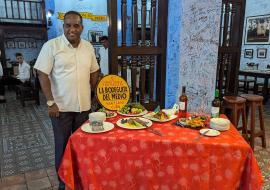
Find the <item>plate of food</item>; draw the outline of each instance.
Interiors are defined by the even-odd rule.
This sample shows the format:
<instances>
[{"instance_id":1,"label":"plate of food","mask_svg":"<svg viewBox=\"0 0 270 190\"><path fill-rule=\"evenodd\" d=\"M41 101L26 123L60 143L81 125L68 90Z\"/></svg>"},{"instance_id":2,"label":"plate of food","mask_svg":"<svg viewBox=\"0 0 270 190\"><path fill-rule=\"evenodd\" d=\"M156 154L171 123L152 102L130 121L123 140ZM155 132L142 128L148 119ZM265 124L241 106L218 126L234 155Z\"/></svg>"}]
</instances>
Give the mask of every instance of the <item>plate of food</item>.
<instances>
[{"instance_id":1,"label":"plate of food","mask_svg":"<svg viewBox=\"0 0 270 190\"><path fill-rule=\"evenodd\" d=\"M128 118L119 119L116 124L120 127L126 129L138 130L139 129L144 129L151 126L152 125L152 121L148 119L140 117L126 117Z\"/></svg>"},{"instance_id":2,"label":"plate of food","mask_svg":"<svg viewBox=\"0 0 270 190\"><path fill-rule=\"evenodd\" d=\"M206 116L191 116L193 117L185 118L180 118L177 122L176 124L181 126L184 127L196 129L199 129L205 126L207 118Z\"/></svg>"},{"instance_id":3,"label":"plate of food","mask_svg":"<svg viewBox=\"0 0 270 190\"><path fill-rule=\"evenodd\" d=\"M119 114L125 116L141 116L146 114L147 112L147 110L139 103L130 103L132 104L128 104L123 107L118 111L116 112Z\"/></svg>"},{"instance_id":4,"label":"plate of food","mask_svg":"<svg viewBox=\"0 0 270 190\"><path fill-rule=\"evenodd\" d=\"M174 119L177 118L177 115L169 115L164 112L165 111L160 110L160 111L156 113L157 112L152 112L145 115L142 117L149 119L153 121L162 122L166 122Z\"/></svg>"},{"instance_id":5,"label":"plate of food","mask_svg":"<svg viewBox=\"0 0 270 190\"><path fill-rule=\"evenodd\" d=\"M98 112L102 112L106 113L106 118L111 118L117 116L117 113L113 111L107 110L107 109L103 107L104 108L100 108L98 111Z\"/></svg>"}]
</instances>

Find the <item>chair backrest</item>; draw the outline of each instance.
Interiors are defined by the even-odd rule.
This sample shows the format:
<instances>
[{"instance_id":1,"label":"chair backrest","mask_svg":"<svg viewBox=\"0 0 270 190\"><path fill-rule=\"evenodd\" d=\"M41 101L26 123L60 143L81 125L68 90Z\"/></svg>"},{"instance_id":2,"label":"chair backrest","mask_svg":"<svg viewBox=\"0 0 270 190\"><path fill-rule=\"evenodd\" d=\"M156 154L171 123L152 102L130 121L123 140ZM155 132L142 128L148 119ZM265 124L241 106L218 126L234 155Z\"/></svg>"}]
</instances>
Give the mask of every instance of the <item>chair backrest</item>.
<instances>
[{"instance_id":1,"label":"chair backrest","mask_svg":"<svg viewBox=\"0 0 270 190\"><path fill-rule=\"evenodd\" d=\"M129 58L131 59L119 59L120 73L120 74L128 83L130 87L131 91L131 102L135 102L139 101L147 110L152 111L159 105L159 102L155 101L154 100L154 66L150 64L152 63L151 58L147 59L142 58L138 58L136 63L135 64L133 58Z\"/></svg>"}]
</instances>

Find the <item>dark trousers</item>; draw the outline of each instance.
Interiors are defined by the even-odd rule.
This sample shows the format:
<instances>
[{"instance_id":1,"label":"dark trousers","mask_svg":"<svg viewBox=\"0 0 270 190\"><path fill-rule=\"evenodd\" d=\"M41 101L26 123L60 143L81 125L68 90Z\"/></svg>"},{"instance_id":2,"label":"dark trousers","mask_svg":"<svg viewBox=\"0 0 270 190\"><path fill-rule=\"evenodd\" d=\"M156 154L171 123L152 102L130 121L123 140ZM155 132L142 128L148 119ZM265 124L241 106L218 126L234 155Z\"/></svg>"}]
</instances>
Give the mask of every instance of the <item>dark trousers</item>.
<instances>
[{"instance_id":1,"label":"dark trousers","mask_svg":"<svg viewBox=\"0 0 270 190\"><path fill-rule=\"evenodd\" d=\"M5 94L5 85L16 85L23 84L19 79L11 77L2 77L4 78L0 79L0 96L4 96Z\"/></svg>"},{"instance_id":2,"label":"dark trousers","mask_svg":"<svg viewBox=\"0 0 270 190\"><path fill-rule=\"evenodd\" d=\"M77 130L84 122L88 120L88 117L89 111L85 111L80 113L76 112L60 112L60 113L59 117L51 117L52 124L53 128L55 144L55 166L57 172L59 169L62 157L64 153L66 145L71 134ZM60 180L60 184L62 183Z\"/></svg>"}]
</instances>

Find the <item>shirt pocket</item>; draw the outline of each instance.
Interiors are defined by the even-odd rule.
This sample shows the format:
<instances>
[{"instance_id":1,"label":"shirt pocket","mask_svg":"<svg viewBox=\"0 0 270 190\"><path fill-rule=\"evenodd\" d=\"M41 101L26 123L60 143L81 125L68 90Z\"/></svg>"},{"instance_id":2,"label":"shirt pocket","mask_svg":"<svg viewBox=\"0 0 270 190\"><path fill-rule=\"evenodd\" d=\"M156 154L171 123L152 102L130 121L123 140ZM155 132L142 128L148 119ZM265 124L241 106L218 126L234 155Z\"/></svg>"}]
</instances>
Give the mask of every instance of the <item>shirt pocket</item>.
<instances>
[{"instance_id":1,"label":"shirt pocket","mask_svg":"<svg viewBox=\"0 0 270 190\"><path fill-rule=\"evenodd\" d=\"M76 68L76 55L74 53L68 52L70 53L58 52L59 53L55 55L55 59L54 66L57 70L59 72L71 72L75 70Z\"/></svg>"}]
</instances>

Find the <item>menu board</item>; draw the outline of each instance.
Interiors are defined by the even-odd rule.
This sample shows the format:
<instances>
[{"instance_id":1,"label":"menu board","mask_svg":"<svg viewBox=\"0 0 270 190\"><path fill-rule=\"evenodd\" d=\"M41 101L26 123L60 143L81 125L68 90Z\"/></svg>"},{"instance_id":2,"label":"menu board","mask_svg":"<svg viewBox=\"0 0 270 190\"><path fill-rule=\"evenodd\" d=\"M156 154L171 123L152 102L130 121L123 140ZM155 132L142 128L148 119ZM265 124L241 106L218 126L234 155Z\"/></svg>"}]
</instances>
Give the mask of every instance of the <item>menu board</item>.
<instances>
[{"instance_id":1,"label":"menu board","mask_svg":"<svg viewBox=\"0 0 270 190\"><path fill-rule=\"evenodd\" d=\"M109 110L118 110L120 109L128 103L130 96L130 91L129 87L127 83L124 79L119 76L115 75L106 75L101 79L97 85L96 92L97 98L100 104L104 107Z\"/></svg>"}]
</instances>

